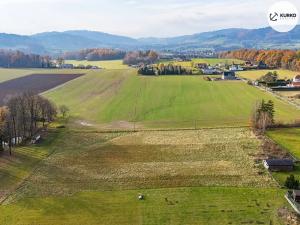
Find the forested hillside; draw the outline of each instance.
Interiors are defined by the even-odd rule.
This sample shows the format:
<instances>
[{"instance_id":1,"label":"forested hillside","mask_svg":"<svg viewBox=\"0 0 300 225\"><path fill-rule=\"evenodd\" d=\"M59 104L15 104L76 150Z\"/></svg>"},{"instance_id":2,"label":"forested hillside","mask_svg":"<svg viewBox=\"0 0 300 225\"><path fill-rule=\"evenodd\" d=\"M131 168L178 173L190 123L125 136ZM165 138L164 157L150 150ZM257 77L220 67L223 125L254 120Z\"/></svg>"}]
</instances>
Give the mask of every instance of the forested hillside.
<instances>
[{"instance_id":1,"label":"forested hillside","mask_svg":"<svg viewBox=\"0 0 300 225\"><path fill-rule=\"evenodd\" d=\"M244 49L240 49L242 50L230 51L223 52L218 55L222 58L235 58L248 61L257 62L262 61L268 65L270 67L280 68L300 71L300 51L288 50L266 50Z\"/></svg>"}]
</instances>

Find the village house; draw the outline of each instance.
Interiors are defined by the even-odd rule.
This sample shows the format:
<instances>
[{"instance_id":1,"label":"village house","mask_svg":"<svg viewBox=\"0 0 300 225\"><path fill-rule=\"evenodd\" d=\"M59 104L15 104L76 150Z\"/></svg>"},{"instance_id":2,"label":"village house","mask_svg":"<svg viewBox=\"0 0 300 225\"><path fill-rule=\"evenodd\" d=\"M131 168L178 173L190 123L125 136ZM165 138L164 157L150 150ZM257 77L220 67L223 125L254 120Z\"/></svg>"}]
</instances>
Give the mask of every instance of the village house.
<instances>
[{"instance_id":1,"label":"village house","mask_svg":"<svg viewBox=\"0 0 300 225\"><path fill-rule=\"evenodd\" d=\"M233 71L224 71L222 77L223 80L235 80L236 78L235 72Z\"/></svg>"},{"instance_id":2,"label":"village house","mask_svg":"<svg viewBox=\"0 0 300 225\"><path fill-rule=\"evenodd\" d=\"M205 63L196 63L195 66L196 68L201 69L205 69L209 66Z\"/></svg>"},{"instance_id":3,"label":"village house","mask_svg":"<svg viewBox=\"0 0 300 225\"><path fill-rule=\"evenodd\" d=\"M263 160L263 164L265 168L271 171L292 171L294 166L293 160L289 159L266 159L268 160Z\"/></svg>"},{"instance_id":4,"label":"village house","mask_svg":"<svg viewBox=\"0 0 300 225\"><path fill-rule=\"evenodd\" d=\"M267 69L268 68L266 64L262 61L260 61L257 66L257 69Z\"/></svg>"},{"instance_id":5,"label":"village house","mask_svg":"<svg viewBox=\"0 0 300 225\"><path fill-rule=\"evenodd\" d=\"M72 64L63 64L59 67L62 69L73 69L74 67L74 65Z\"/></svg>"},{"instance_id":6,"label":"village house","mask_svg":"<svg viewBox=\"0 0 300 225\"><path fill-rule=\"evenodd\" d=\"M213 67L210 66L201 70L203 73L204 74L210 75L214 75L221 74L221 72L217 69Z\"/></svg>"},{"instance_id":7,"label":"village house","mask_svg":"<svg viewBox=\"0 0 300 225\"><path fill-rule=\"evenodd\" d=\"M231 71L243 71L244 70L241 66L241 65L234 64L230 66L229 69Z\"/></svg>"},{"instance_id":8,"label":"village house","mask_svg":"<svg viewBox=\"0 0 300 225\"><path fill-rule=\"evenodd\" d=\"M290 87L296 88L300 88L300 75L296 75L293 79L291 83L292 84L287 85Z\"/></svg>"}]
</instances>

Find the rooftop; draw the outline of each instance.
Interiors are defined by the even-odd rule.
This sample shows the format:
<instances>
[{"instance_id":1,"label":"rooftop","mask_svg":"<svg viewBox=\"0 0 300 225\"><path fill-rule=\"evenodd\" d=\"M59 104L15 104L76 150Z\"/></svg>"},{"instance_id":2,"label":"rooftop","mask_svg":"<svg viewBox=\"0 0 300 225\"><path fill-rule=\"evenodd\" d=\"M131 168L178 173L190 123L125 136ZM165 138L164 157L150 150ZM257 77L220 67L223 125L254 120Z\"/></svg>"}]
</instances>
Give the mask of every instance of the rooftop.
<instances>
[{"instance_id":1,"label":"rooftop","mask_svg":"<svg viewBox=\"0 0 300 225\"><path fill-rule=\"evenodd\" d=\"M268 165L271 166L289 166L293 165L293 160L287 159L269 159L265 160Z\"/></svg>"}]
</instances>

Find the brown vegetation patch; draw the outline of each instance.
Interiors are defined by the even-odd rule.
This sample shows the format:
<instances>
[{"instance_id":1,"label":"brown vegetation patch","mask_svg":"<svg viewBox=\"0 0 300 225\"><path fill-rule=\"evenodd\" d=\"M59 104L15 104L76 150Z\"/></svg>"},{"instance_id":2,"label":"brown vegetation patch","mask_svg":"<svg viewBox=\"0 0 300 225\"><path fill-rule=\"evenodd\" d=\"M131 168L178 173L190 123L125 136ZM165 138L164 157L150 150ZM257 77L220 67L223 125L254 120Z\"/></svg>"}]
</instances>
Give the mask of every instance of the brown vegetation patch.
<instances>
[{"instance_id":1,"label":"brown vegetation patch","mask_svg":"<svg viewBox=\"0 0 300 225\"><path fill-rule=\"evenodd\" d=\"M26 76L0 83L0 106L5 104L9 99L10 97L15 96L21 94L25 92L30 92L34 94L38 94L53 88L57 86L65 83L69 81L78 78L84 74L31 74L33 75Z\"/></svg>"}]
</instances>

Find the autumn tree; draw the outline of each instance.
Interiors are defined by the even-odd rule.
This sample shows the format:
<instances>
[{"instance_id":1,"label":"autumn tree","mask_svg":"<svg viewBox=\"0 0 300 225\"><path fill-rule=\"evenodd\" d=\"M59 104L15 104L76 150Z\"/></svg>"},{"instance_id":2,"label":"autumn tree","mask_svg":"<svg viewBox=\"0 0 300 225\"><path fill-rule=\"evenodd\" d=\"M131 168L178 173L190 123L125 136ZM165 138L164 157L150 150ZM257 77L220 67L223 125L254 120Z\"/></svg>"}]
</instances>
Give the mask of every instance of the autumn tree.
<instances>
[{"instance_id":1,"label":"autumn tree","mask_svg":"<svg viewBox=\"0 0 300 225\"><path fill-rule=\"evenodd\" d=\"M275 110L274 109L274 104L272 100L270 100L267 102L264 100L261 101L256 103L253 110L251 118L251 123L253 128L256 129L261 130L259 131L265 132L266 128L274 124L275 120L274 119Z\"/></svg>"},{"instance_id":2,"label":"autumn tree","mask_svg":"<svg viewBox=\"0 0 300 225\"><path fill-rule=\"evenodd\" d=\"M59 106L60 113L62 114L63 118L65 118L67 114L70 110L69 109L66 105L63 105Z\"/></svg>"},{"instance_id":3,"label":"autumn tree","mask_svg":"<svg viewBox=\"0 0 300 225\"><path fill-rule=\"evenodd\" d=\"M219 56L221 58L235 58L243 60L251 61L255 63L262 61L267 64L268 67L275 68L281 68L293 70L298 71L300 71L300 51L288 50L266 50L244 49L239 49L241 50L228 51L220 53Z\"/></svg>"}]
</instances>

